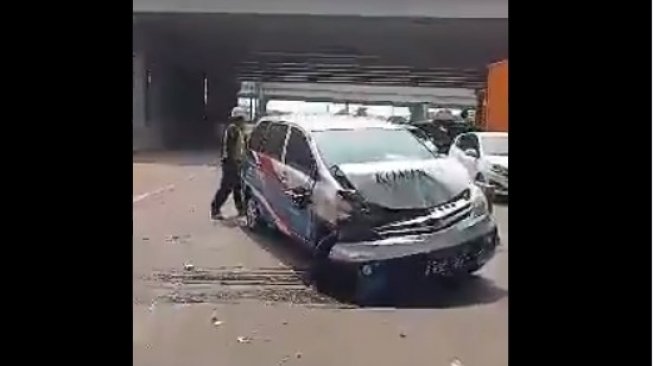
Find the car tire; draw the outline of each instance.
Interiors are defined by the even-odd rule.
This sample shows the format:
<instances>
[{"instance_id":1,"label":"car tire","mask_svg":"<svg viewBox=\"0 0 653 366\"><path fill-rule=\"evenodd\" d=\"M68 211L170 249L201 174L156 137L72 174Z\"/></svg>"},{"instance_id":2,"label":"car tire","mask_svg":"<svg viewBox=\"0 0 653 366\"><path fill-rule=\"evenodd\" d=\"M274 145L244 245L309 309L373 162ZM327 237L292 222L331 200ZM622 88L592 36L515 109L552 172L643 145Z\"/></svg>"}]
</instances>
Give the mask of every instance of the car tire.
<instances>
[{"instance_id":1,"label":"car tire","mask_svg":"<svg viewBox=\"0 0 653 366\"><path fill-rule=\"evenodd\" d=\"M252 196L248 195L246 199L245 206L245 226L251 231L259 231L264 224L261 218L261 212L259 204L257 200Z\"/></svg>"}]
</instances>

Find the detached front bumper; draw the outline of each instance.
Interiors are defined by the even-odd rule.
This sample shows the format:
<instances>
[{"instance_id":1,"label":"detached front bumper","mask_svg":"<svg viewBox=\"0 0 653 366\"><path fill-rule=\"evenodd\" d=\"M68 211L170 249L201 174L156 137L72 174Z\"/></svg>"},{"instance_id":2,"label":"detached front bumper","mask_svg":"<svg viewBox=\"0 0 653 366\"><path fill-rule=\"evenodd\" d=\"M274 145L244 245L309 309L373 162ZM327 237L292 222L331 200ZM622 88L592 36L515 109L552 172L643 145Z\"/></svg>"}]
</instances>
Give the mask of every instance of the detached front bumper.
<instances>
[{"instance_id":1,"label":"detached front bumper","mask_svg":"<svg viewBox=\"0 0 653 366\"><path fill-rule=\"evenodd\" d=\"M499 241L496 225L490 214L471 224L468 219L449 228L433 234L402 237L369 242L347 243L339 243L334 246L329 257L333 266L343 273L353 274L361 280L371 281L383 287L392 283L406 284L406 280L429 277L439 277L472 272L479 269L493 257Z\"/></svg>"}]
</instances>

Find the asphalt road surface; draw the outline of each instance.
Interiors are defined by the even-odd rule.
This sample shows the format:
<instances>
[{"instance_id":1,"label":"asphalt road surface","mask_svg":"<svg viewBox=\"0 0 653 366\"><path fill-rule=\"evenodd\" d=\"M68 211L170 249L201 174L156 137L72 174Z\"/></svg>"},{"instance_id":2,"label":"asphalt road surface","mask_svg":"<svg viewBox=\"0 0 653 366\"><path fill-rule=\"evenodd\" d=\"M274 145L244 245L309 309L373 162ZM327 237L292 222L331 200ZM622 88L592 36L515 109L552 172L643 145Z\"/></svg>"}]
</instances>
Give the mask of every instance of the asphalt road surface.
<instances>
[{"instance_id":1,"label":"asphalt road surface","mask_svg":"<svg viewBox=\"0 0 653 366\"><path fill-rule=\"evenodd\" d=\"M500 230L502 245L496 257L471 280L463 285L429 289L427 296L399 301L392 307L361 308L303 286L298 274L307 267L305 254L278 236L253 236L242 230L235 221L212 223L209 219L209 203L218 184L219 172L215 167L216 158L208 153L158 153L134 155L133 174L133 359L135 366L296 365L326 366L361 365L425 365L506 366L508 358L508 206L495 205L495 214ZM231 198L224 210L226 214L235 214Z\"/></svg>"}]
</instances>

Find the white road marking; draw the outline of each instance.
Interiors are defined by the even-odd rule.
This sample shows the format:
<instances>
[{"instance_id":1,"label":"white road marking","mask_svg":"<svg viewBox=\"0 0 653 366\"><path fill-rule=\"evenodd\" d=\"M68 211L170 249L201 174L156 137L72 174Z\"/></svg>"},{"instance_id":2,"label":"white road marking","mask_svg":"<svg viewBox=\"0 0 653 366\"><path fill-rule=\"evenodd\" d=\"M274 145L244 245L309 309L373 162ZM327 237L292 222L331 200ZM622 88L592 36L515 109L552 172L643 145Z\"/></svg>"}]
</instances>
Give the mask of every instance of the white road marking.
<instances>
[{"instance_id":1,"label":"white road marking","mask_svg":"<svg viewBox=\"0 0 653 366\"><path fill-rule=\"evenodd\" d=\"M137 196L133 197L133 203L136 203L145 199L151 196L153 196L164 192L165 191L172 190L176 187L175 186L174 184L171 184L164 187L159 188L155 190L141 194Z\"/></svg>"}]
</instances>

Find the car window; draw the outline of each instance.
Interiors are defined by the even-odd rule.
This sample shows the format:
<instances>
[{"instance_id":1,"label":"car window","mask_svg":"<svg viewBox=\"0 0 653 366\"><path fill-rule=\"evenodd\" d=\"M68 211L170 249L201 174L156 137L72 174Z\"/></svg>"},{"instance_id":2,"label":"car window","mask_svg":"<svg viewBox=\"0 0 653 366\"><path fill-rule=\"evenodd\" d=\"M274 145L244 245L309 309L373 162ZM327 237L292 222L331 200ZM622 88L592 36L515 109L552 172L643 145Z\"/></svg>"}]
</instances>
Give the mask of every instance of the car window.
<instances>
[{"instance_id":1,"label":"car window","mask_svg":"<svg viewBox=\"0 0 653 366\"><path fill-rule=\"evenodd\" d=\"M464 135L460 135L458 140L456 144L457 147L462 150L473 149L478 150L479 148L479 144L476 135L472 134L462 134Z\"/></svg>"},{"instance_id":2,"label":"car window","mask_svg":"<svg viewBox=\"0 0 653 366\"><path fill-rule=\"evenodd\" d=\"M388 161L421 160L433 159L437 157L423 145L409 130L405 129L365 128L366 129L336 130L315 131L313 135L323 160L330 166L348 163L362 163Z\"/></svg>"},{"instance_id":3,"label":"car window","mask_svg":"<svg viewBox=\"0 0 653 366\"><path fill-rule=\"evenodd\" d=\"M409 128L408 130L426 147L431 151L437 153L438 151L437 147L434 141L435 139L427 133L424 129L420 128Z\"/></svg>"},{"instance_id":4,"label":"car window","mask_svg":"<svg viewBox=\"0 0 653 366\"><path fill-rule=\"evenodd\" d=\"M252 132L249 141L249 148L255 151L260 151L263 142L266 135L267 130L270 124L270 121L262 121Z\"/></svg>"},{"instance_id":5,"label":"car window","mask_svg":"<svg viewBox=\"0 0 653 366\"><path fill-rule=\"evenodd\" d=\"M303 133L299 129L292 127L286 148L285 160L286 164L307 174L310 174L314 167L315 163L310 147Z\"/></svg>"},{"instance_id":6,"label":"car window","mask_svg":"<svg viewBox=\"0 0 653 366\"><path fill-rule=\"evenodd\" d=\"M508 136L482 136L482 143L484 152L488 155L508 156Z\"/></svg>"},{"instance_id":7,"label":"car window","mask_svg":"<svg viewBox=\"0 0 653 366\"><path fill-rule=\"evenodd\" d=\"M283 148L288 128L287 126L282 124L276 123L272 123L269 127L267 131L267 136L264 141L265 141L262 148L262 152L277 160L281 161L281 159L283 152Z\"/></svg>"}]
</instances>

